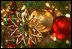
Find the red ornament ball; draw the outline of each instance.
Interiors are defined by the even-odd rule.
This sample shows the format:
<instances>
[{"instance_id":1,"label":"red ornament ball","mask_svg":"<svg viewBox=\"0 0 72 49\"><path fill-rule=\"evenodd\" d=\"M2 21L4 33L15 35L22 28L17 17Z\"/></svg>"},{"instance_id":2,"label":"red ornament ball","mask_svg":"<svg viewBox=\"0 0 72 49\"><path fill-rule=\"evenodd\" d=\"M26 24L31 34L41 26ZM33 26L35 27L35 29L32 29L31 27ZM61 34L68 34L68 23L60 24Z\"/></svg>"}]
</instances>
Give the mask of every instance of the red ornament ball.
<instances>
[{"instance_id":1,"label":"red ornament ball","mask_svg":"<svg viewBox=\"0 0 72 49\"><path fill-rule=\"evenodd\" d=\"M61 17L56 17L58 18L54 19L54 22L52 26L52 33L56 35L57 38L62 40L65 39L71 38L71 19L64 16L59 16Z\"/></svg>"}]
</instances>

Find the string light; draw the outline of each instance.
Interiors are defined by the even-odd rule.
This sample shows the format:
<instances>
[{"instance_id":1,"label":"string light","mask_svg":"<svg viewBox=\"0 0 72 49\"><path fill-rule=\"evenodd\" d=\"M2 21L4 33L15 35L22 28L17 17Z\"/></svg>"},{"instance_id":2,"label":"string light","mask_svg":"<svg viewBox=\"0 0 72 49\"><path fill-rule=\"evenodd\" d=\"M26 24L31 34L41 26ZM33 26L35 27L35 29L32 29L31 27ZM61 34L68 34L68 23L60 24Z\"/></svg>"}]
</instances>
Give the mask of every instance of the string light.
<instances>
[{"instance_id":1,"label":"string light","mask_svg":"<svg viewBox=\"0 0 72 49\"><path fill-rule=\"evenodd\" d=\"M1 21L1 25L4 25L3 21L2 23Z\"/></svg>"},{"instance_id":2,"label":"string light","mask_svg":"<svg viewBox=\"0 0 72 49\"><path fill-rule=\"evenodd\" d=\"M56 41L57 40L56 37L53 37L53 40Z\"/></svg>"},{"instance_id":3,"label":"string light","mask_svg":"<svg viewBox=\"0 0 72 49\"><path fill-rule=\"evenodd\" d=\"M54 41L58 40L57 39L55 35L56 34L51 35L50 38Z\"/></svg>"},{"instance_id":4,"label":"string light","mask_svg":"<svg viewBox=\"0 0 72 49\"><path fill-rule=\"evenodd\" d=\"M67 14L64 16L69 17L70 17L70 14Z\"/></svg>"},{"instance_id":5,"label":"string light","mask_svg":"<svg viewBox=\"0 0 72 49\"><path fill-rule=\"evenodd\" d=\"M51 9L50 11L52 13L53 13Z\"/></svg>"},{"instance_id":6,"label":"string light","mask_svg":"<svg viewBox=\"0 0 72 49\"><path fill-rule=\"evenodd\" d=\"M22 23L20 23L20 26L22 26Z\"/></svg>"},{"instance_id":7,"label":"string light","mask_svg":"<svg viewBox=\"0 0 72 49\"><path fill-rule=\"evenodd\" d=\"M2 45L1 48L3 48Z\"/></svg>"},{"instance_id":8,"label":"string light","mask_svg":"<svg viewBox=\"0 0 72 49\"><path fill-rule=\"evenodd\" d=\"M52 38L52 35L49 37Z\"/></svg>"},{"instance_id":9,"label":"string light","mask_svg":"<svg viewBox=\"0 0 72 49\"><path fill-rule=\"evenodd\" d=\"M59 9L55 8L55 12L56 11Z\"/></svg>"},{"instance_id":10,"label":"string light","mask_svg":"<svg viewBox=\"0 0 72 49\"><path fill-rule=\"evenodd\" d=\"M50 4L49 3L45 3L47 7L50 7Z\"/></svg>"},{"instance_id":11,"label":"string light","mask_svg":"<svg viewBox=\"0 0 72 49\"><path fill-rule=\"evenodd\" d=\"M66 40L66 44L69 44L71 42L68 40Z\"/></svg>"},{"instance_id":12,"label":"string light","mask_svg":"<svg viewBox=\"0 0 72 49\"><path fill-rule=\"evenodd\" d=\"M37 30L33 29L34 32Z\"/></svg>"}]
</instances>

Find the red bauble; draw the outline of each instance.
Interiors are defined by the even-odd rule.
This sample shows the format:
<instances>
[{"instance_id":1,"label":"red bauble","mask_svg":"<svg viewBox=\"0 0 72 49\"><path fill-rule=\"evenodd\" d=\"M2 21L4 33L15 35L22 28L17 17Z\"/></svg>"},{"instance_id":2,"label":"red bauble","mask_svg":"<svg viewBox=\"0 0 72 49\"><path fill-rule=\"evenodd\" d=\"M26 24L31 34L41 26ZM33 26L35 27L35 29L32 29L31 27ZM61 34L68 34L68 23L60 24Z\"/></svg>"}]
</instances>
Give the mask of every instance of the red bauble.
<instances>
[{"instance_id":1,"label":"red bauble","mask_svg":"<svg viewBox=\"0 0 72 49\"><path fill-rule=\"evenodd\" d=\"M56 35L57 38L62 40L65 39L71 38L71 19L64 16L60 16L62 17L57 17L54 21L53 25L52 26L52 33Z\"/></svg>"}]
</instances>

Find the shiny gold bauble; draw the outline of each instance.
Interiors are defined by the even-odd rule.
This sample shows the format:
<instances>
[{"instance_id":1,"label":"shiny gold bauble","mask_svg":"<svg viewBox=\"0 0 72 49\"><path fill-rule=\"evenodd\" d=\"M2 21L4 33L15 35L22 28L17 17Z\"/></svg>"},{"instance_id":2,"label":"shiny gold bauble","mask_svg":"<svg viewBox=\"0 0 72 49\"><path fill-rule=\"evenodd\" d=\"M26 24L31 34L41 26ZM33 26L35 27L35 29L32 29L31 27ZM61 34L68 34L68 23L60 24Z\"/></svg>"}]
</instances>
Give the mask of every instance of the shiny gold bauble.
<instances>
[{"instance_id":1,"label":"shiny gold bauble","mask_svg":"<svg viewBox=\"0 0 72 49\"><path fill-rule=\"evenodd\" d=\"M51 28L53 21L53 17L51 13L46 10L44 10L40 12L36 11L33 11L30 17L29 26L30 27L35 27L38 31L43 33L44 32L48 32Z\"/></svg>"}]
</instances>

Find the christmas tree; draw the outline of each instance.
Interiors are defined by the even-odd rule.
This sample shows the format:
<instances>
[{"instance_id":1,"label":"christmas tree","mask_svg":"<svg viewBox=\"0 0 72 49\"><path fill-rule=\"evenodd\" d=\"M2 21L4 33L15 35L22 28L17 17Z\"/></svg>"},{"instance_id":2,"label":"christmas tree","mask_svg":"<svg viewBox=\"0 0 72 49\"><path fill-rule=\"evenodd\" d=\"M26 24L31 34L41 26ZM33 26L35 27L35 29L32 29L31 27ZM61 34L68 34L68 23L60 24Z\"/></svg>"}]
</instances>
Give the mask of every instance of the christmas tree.
<instances>
[{"instance_id":1,"label":"christmas tree","mask_svg":"<svg viewBox=\"0 0 72 49\"><path fill-rule=\"evenodd\" d=\"M1 1L1 48L71 48L71 1Z\"/></svg>"}]
</instances>

